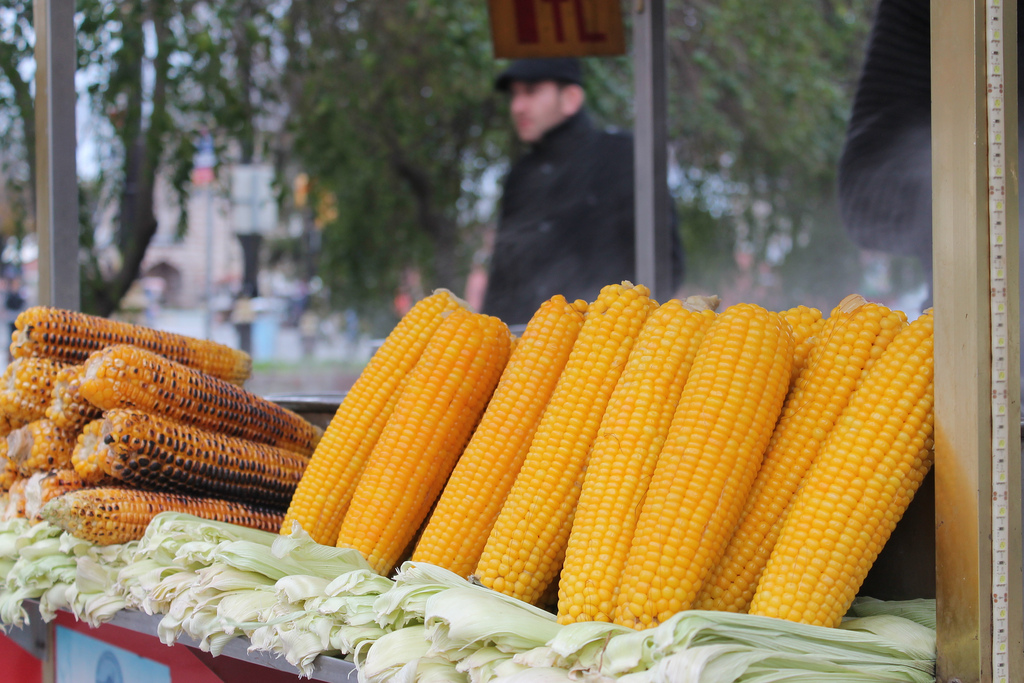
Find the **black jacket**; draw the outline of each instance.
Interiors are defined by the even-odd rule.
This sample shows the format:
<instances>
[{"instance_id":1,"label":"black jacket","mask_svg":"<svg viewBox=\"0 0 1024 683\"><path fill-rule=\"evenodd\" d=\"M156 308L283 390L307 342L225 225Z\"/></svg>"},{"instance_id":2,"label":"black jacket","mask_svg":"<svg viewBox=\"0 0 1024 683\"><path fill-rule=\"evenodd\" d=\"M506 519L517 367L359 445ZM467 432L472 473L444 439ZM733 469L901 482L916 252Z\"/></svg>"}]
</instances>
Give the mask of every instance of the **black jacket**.
<instances>
[{"instance_id":1,"label":"black jacket","mask_svg":"<svg viewBox=\"0 0 1024 683\"><path fill-rule=\"evenodd\" d=\"M525 324L544 301L559 293L571 300L593 301L604 285L635 279L633 140L630 134L598 131L582 111L549 132L513 165L505 184L483 311L512 324ZM673 213L673 283L676 288L682 280L682 256Z\"/></svg>"}]
</instances>

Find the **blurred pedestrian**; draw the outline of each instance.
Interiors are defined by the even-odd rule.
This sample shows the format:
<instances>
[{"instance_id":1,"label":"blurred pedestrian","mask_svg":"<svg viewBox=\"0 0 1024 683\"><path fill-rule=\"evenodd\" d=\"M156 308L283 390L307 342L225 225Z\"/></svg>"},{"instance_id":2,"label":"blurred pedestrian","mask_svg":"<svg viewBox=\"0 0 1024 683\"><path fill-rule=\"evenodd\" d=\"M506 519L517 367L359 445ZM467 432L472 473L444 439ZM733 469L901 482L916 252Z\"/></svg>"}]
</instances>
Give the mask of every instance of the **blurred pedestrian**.
<instances>
[{"instance_id":1,"label":"blurred pedestrian","mask_svg":"<svg viewBox=\"0 0 1024 683\"><path fill-rule=\"evenodd\" d=\"M506 179L482 311L512 324L526 323L543 301L556 294L593 301L603 286L628 279L635 282L634 187L633 139L629 133L598 130L586 110L582 71L578 59L518 59L496 78L496 89L510 95L510 110L517 137L530 148L512 167ZM677 289L683 278L683 255L673 210L670 222L672 234L673 289Z\"/></svg>"}]
</instances>

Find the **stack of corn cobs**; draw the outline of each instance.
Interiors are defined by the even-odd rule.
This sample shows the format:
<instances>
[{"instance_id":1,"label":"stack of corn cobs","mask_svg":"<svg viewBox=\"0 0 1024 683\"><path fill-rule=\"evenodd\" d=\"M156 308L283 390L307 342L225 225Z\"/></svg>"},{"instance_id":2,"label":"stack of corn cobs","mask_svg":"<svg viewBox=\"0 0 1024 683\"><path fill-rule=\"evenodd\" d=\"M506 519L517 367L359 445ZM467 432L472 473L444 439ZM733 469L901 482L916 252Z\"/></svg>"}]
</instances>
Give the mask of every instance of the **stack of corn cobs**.
<instances>
[{"instance_id":1,"label":"stack of corn cobs","mask_svg":"<svg viewBox=\"0 0 1024 683\"><path fill-rule=\"evenodd\" d=\"M71 462L83 480L193 485L235 454L201 461L162 455L165 443L185 442L184 453L203 453L209 431L190 437L181 429L227 430L237 440L264 441L261 464L298 450L313 454L294 490L261 481L255 496L237 471L215 491L252 501L289 500L286 514L266 523L288 534L297 523L318 543L356 548L378 573L387 575L405 559L441 566L484 586L533 604L557 609L559 622L610 621L638 629L656 626L684 609L709 609L752 613L819 625L837 625L932 464L932 313L908 323L905 315L853 295L825 317L804 305L781 313L742 303L716 314L717 300L654 301L645 286L609 285L591 304L555 296L541 306L517 340L497 318L471 312L445 289L420 301L402 318L349 391L319 442L309 425L219 379L185 385L184 376L148 368L159 356L120 345L103 350L50 384L70 387L49 409L74 414L83 426ZM71 503L81 490L48 503L47 518L78 535L101 502ZM14 336L14 355L47 357L55 338L27 332L27 322ZM12 433L9 468L24 462ZM204 416L186 429L184 413ZM113 354L145 354L146 362Z\"/></svg>"},{"instance_id":2,"label":"stack of corn cobs","mask_svg":"<svg viewBox=\"0 0 1024 683\"><path fill-rule=\"evenodd\" d=\"M149 521L159 512L171 510L276 532L321 432L299 416L241 388L251 369L251 359L244 353L219 344L64 310L35 306L19 315L12 338L10 363L0 378L0 417L3 488L8 491L4 517L46 518L76 535L106 545L141 538Z\"/></svg>"},{"instance_id":3,"label":"stack of corn cobs","mask_svg":"<svg viewBox=\"0 0 1024 683\"><path fill-rule=\"evenodd\" d=\"M932 464L933 376L931 311L909 324L904 314L850 295L825 318L816 310L802 306L779 313L746 303L727 307L651 300L647 288L626 282L606 287L592 304L556 296L542 305L516 341L499 319L470 312L445 290L419 301L392 332L351 389L325 432L289 507L282 532L297 522L319 543L356 548L380 574L387 574L405 558L440 566L524 602L557 608L559 622L609 621L639 629L656 626L682 610L697 608L752 613L825 626L837 625Z\"/></svg>"}]
</instances>

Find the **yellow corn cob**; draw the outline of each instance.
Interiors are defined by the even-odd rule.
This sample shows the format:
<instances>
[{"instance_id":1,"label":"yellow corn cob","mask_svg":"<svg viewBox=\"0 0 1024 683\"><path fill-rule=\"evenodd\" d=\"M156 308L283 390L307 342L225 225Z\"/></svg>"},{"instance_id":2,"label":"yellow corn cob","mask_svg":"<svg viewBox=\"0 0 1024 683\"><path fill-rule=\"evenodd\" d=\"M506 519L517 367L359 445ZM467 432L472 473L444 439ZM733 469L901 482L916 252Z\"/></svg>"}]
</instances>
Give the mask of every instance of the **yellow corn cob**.
<instances>
[{"instance_id":1,"label":"yellow corn cob","mask_svg":"<svg viewBox=\"0 0 1024 683\"><path fill-rule=\"evenodd\" d=\"M178 424L161 417L137 411L111 410L104 414L102 436L109 453L106 470L119 482L144 488L250 502L274 508L286 508L307 462L305 457L286 450Z\"/></svg>"},{"instance_id":2,"label":"yellow corn cob","mask_svg":"<svg viewBox=\"0 0 1024 683\"><path fill-rule=\"evenodd\" d=\"M475 573L482 585L531 603L539 601L559 572L564 555L588 456L610 397L642 326L656 303L651 300L647 287L626 283L604 287L597 300L588 308L584 324L539 425L525 460L488 539Z\"/></svg>"},{"instance_id":3,"label":"yellow corn cob","mask_svg":"<svg viewBox=\"0 0 1024 683\"><path fill-rule=\"evenodd\" d=\"M28 480L28 478L18 476L11 484L7 493L8 499L8 503L3 515L3 522L14 518L26 518L26 500L25 491Z\"/></svg>"},{"instance_id":4,"label":"yellow corn cob","mask_svg":"<svg viewBox=\"0 0 1024 683\"><path fill-rule=\"evenodd\" d=\"M465 577L473 572L495 520L528 451L543 411L549 400L582 325L587 305L582 299L570 304L559 294L542 305L531 319L513 352L478 427L457 464L415 548L413 560L441 566Z\"/></svg>"},{"instance_id":5,"label":"yellow corn cob","mask_svg":"<svg viewBox=\"0 0 1024 683\"><path fill-rule=\"evenodd\" d=\"M115 480L108 474L109 466L105 463L109 453L109 446L103 442L103 432L104 420L100 418L89 422L78 435L72 455L71 464L85 484L89 485L112 484Z\"/></svg>"},{"instance_id":6,"label":"yellow corn cob","mask_svg":"<svg viewBox=\"0 0 1024 683\"><path fill-rule=\"evenodd\" d=\"M41 507L51 500L67 493L82 489L84 485L77 473L71 468L61 468L46 473L38 472L28 479L25 490L26 506L25 513L26 517L35 521L43 521L39 514Z\"/></svg>"},{"instance_id":7,"label":"yellow corn cob","mask_svg":"<svg viewBox=\"0 0 1024 683\"><path fill-rule=\"evenodd\" d=\"M926 313L901 331L868 372L824 444L795 497L753 599L750 612L814 625L835 626L846 612L873 563L932 464L931 440L933 424L933 318Z\"/></svg>"},{"instance_id":8,"label":"yellow corn cob","mask_svg":"<svg viewBox=\"0 0 1024 683\"><path fill-rule=\"evenodd\" d=\"M333 417L297 488L281 529L282 533L290 533L295 520L318 544L334 544L353 492L367 460L396 404L402 383L418 359L446 313L459 307L459 302L449 291L441 289L414 305L387 337L349 391Z\"/></svg>"},{"instance_id":9,"label":"yellow corn cob","mask_svg":"<svg viewBox=\"0 0 1024 683\"><path fill-rule=\"evenodd\" d=\"M48 358L18 358L11 362L6 382L0 391L0 409L6 416L12 427L19 427L45 417L47 408L50 403L53 386L64 364Z\"/></svg>"},{"instance_id":10,"label":"yellow corn cob","mask_svg":"<svg viewBox=\"0 0 1024 683\"><path fill-rule=\"evenodd\" d=\"M55 377L49 405L46 410L46 418L52 420L58 428L69 430L79 430L92 420L98 419L102 414L102 410L91 404L82 397L80 391L81 383L85 373L85 364L63 367Z\"/></svg>"},{"instance_id":11,"label":"yellow corn cob","mask_svg":"<svg viewBox=\"0 0 1024 683\"><path fill-rule=\"evenodd\" d=\"M217 343L62 309L38 306L26 310L17 317L11 347L11 357L48 357L67 363L83 363L92 352L112 345L131 344L148 350L230 382L241 385L251 374L251 358L245 353Z\"/></svg>"},{"instance_id":12,"label":"yellow corn cob","mask_svg":"<svg viewBox=\"0 0 1024 683\"><path fill-rule=\"evenodd\" d=\"M788 506L824 440L864 375L865 365L879 356L906 323L905 314L865 300L857 294L846 298L832 313L822 330L803 372L791 390L740 518L740 522L721 559L705 582L694 606L705 609L747 612L760 576L775 544Z\"/></svg>"},{"instance_id":13,"label":"yellow corn cob","mask_svg":"<svg viewBox=\"0 0 1024 683\"><path fill-rule=\"evenodd\" d=\"M76 433L58 429L50 420L43 419L34 421L23 427L15 430L7 437L8 445L8 457L14 462L22 476L28 476L33 473L70 466L73 452L77 437Z\"/></svg>"},{"instance_id":14,"label":"yellow corn cob","mask_svg":"<svg viewBox=\"0 0 1024 683\"><path fill-rule=\"evenodd\" d=\"M791 374L791 385L794 384L804 366L815 343L819 332L825 324L821 311L815 308L800 305L782 312L782 316L791 324L794 347L794 356Z\"/></svg>"},{"instance_id":15,"label":"yellow corn cob","mask_svg":"<svg viewBox=\"0 0 1024 683\"><path fill-rule=\"evenodd\" d=\"M789 384L792 355L792 338L789 324L779 315L752 304L738 304L729 308L716 318L702 341L681 396L642 507L619 588L614 622L635 628L655 626L679 611L690 608L707 574L721 556L734 529L779 414Z\"/></svg>"},{"instance_id":16,"label":"yellow corn cob","mask_svg":"<svg viewBox=\"0 0 1024 683\"><path fill-rule=\"evenodd\" d=\"M164 415L172 420L225 434L281 447L306 455L312 454L321 432L297 414L234 385L140 348L128 345L116 345L94 353L87 363L80 390L82 397L103 410L129 408Z\"/></svg>"},{"instance_id":17,"label":"yellow corn cob","mask_svg":"<svg viewBox=\"0 0 1024 683\"><path fill-rule=\"evenodd\" d=\"M8 457L7 437L2 437L0 440L0 490L7 491L15 479L19 476L17 467Z\"/></svg>"},{"instance_id":18,"label":"yellow corn cob","mask_svg":"<svg viewBox=\"0 0 1024 683\"><path fill-rule=\"evenodd\" d=\"M558 606L559 623L566 624L581 621L611 621L614 612L617 585L629 550L638 511L698 347L715 316L711 311L693 312L685 310L679 300L670 300L653 312L642 329L612 396L590 455L561 573Z\"/></svg>"},{"instance_id":19,"label":"yellow corn cob","mask_svg":"<svg viewBox=\"0 0 1024 683\"><path fill-rule=\"evenodd\" d=\"M387 574L398 561L429 512L484 410L508 359L511 341L507 326L497 318L459 309L451 312L438 328L409 377L396 406L368 460L340 529L336 545L358 549L377 572Z\"/></svg>"},{"instance_id":20,"label":"yellow corn cob","mask_svg":"<svg viewBox=\"0 0 1024 683\"><path fill-rule=\"evenodd\" d=\"M124 543L141 538L152 518L165 510L189 514L213 521L220 521L271 532L278 532L283 513L243 503L171 493L147 491L118 487L99 487L83 489L60 496L43 507L41 514L44 519L77 537L101 545Z\"/></svg>"}]
</instances>

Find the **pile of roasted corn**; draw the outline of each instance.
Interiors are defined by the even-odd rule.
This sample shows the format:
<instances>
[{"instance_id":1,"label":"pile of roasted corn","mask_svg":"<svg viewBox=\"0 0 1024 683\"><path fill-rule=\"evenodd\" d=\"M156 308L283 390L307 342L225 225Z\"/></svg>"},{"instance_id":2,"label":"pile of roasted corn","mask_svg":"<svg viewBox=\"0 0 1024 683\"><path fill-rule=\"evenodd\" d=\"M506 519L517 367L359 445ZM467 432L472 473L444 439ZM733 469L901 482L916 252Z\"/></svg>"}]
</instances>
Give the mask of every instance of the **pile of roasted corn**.
<instances>
[{"instance_id":1,"label":"pile of roasted corn","mask_svg":"<svg viewBox=\"0 0 1024 683\"><path fill-rule=\"evenodd\" d=\"M0 378L0 429L3 471L2 486L8 493L4 517L39 518L45 504L49 520L85 539L108 545L140 538L152 516L168 509L276 532L321 432L299 416L240 387L251 372L251 359L244 353L219 344L64 310L35 306L17 317L11 345L12 360Z\"/></svg>"},{"instance_id":2,"label":"pile of roasted corn","mask_svg":"<svg viewBox=\"0 0 1024 683\"><path fill-rule=\"evenodd\" d=\"M781 313L742 303L716 314L708 307L654 302L645 286L608 285L591 304L555 296L539 309L518 340L495 318L469 312L449 292L439 291L413 307L384 343L339 407L295 492L282 532L297 522L319 543L357 548L377 572L387 575L404 558L437 565L531 604L555 605L562 624L599 619L639 629L656 626L679 612L695 608L747 612L831 627L838 623L932 464L932 313L908 323L906 315L853 295L829 314L802 306Z\"/></svg>"}]
</instances>

